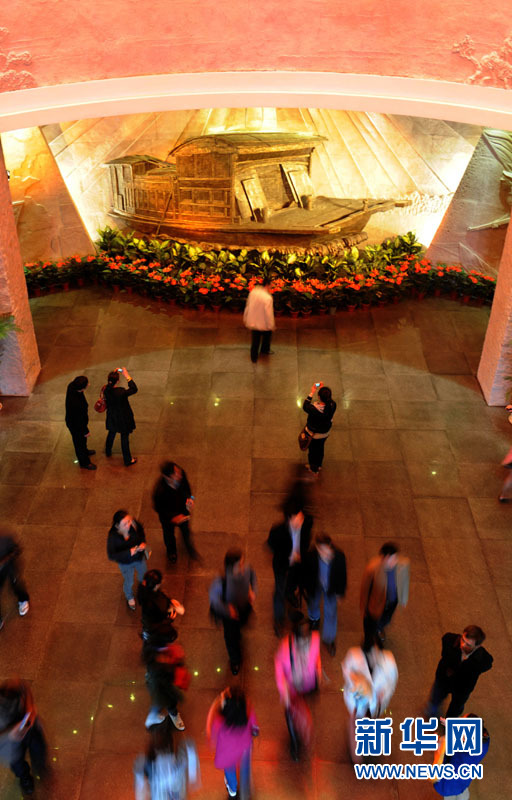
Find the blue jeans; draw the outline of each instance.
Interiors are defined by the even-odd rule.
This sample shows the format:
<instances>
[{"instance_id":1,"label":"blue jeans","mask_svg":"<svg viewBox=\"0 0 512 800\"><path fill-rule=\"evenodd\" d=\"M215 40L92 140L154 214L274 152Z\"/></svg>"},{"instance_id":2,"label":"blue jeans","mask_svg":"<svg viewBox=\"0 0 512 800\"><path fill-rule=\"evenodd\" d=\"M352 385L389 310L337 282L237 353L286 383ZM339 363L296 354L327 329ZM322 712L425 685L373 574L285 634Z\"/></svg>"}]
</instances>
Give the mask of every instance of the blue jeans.
<instances>
[{"instance_id":1,"label":"blue jeans","mask_svg":"<svg viewBox=\"0 0 512 800\"><path fill-rule=\"evenodd\" d=\"M316 621L320 620L320 603L322 595L324 600L324 615L322 631L322 640L328 643L335 642L337 631L337 594L327 594L321 587L315 595L308 597L308 616L311 621Z\"/></svg>"},{"instance_id":2,"label":"blue jeans","mask_svg":"<svg viewBox=\"0 0 512 800\"><path fill-rule=\"evenodd\" d=\"M226 768L224 771L225 777L231 791L236 792L238 788L237 779L237 766L239 767L240 779L240 795L243 797L248 797L249 795L251 768L251 748L248 748L243 754L239 763L231 768Z\"/></svg>"},{"instance_id":3,"label":"blue jeans","mask_svg":"<svg viewBox=\"0 0 512 800\"><path fill-rule=\"evenodd\" d=\"M139 561L135 561L128 564L117 563L123 576L123 590L127 601L133 599L134 599L133 589L134 569L140 582L141 581L146 571L146 559L144 557Z\"/></svg>"}]
</instances>

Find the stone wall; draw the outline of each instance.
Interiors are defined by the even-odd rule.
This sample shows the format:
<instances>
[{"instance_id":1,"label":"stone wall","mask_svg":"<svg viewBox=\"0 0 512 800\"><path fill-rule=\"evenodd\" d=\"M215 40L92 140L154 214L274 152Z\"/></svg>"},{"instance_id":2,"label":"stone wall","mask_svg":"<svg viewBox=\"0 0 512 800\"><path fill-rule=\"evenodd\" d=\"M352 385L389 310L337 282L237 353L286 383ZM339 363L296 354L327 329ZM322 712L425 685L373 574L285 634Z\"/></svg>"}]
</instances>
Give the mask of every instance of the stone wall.
<instances>
[{"instance_id":1,"label":"stone wall","mask_svg":"<svg viewBox=\"0 0 512 800\"><path fill-rule=\"evenodd\" d=\"M30 395L40 370L40 363L29 304L11 200L2 150L0 145L0 214L2 221L0 228L0 315L13 315L21 332L12 332L0 344L0 395Z\"/></svg>"}]
</instances>

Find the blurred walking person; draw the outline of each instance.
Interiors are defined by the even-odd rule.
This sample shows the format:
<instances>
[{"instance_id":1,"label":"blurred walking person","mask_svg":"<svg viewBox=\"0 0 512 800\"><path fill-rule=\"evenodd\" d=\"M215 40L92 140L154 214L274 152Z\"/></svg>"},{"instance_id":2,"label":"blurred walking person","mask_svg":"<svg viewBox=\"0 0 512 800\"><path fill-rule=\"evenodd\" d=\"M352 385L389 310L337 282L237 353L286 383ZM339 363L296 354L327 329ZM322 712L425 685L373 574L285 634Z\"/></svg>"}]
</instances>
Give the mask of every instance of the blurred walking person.
<instances>
[{"instance_id":1,"label":"blurred walking person","mask_svg":"<svg viewBox=\"0 0 512 800\"><path fill-rule=\"evenodd\" d=\"M90 456L95 454L95 450L88 449L87 442L87 437L89 436L88 421L88 404L84 394L85 390L88 386L89 382L87 376L78 376L68 384L66 393L65 410L65 423L71 434L76 456L80 467L89 470L96 470L96 465L91 462Z\"/></svg>"},{"instance_id":2,"label":"blurred walking person","mask_svg":"<svg viewBox=\"0 0 512 800\"><path fill-rule=\"evenodd\" d=\"M251 706L246 700L245 693L238 687L228 687L216 698L209 711L207 721L207 734L215 754L214 764L219 769L224 769L225 783L230 798L238 796L243 800L248 800L250 795L252 739L259 734L258 722Z\"/></svg>"},{"instance_id":3,"label":"blurred walking person","mask_svg":"<svg viewBox=\"0 0 512 800\"><path fill-rule=\"evenodd\" d=\"M106 428L108 432L105 445L105 455L110 458L116 434L120 434L124 465L128 467L133 465L137 462L137 458L133 458L130 451L129 436L136 427L133 413L128 398L137 393L138 389L125 367L122 367L110 372L107 379L107 383L104 390L104 397L106 404ZM120 374L125 378L128 384L128 389L118 386Z\"/></svg>"},{"instance_id":4,"label":"blurred walking person","mask_svg":"<svg viewBox=\"0 0 512 800\"><path fill-rule=\"evenodd\" d=\"M275 659L275 676L278 692L285 709L285 716L290 738L290 749L293 760L298 761L300 757L302 748L309 745L312 727L310 711L304 699L304 695L310 694L318 689L321 679L320 636L318 631L311 631L308 623L300 612L293 612L293 633L281 640Z\"/></svg>"},{"instance_id":5,"label":"blurred walking person","mask_svg":"<svg viewBox=\"0 0 512 800\"><path fill-rule=\"evenodd\" d=\"M348 736L349 752L353 762L359 761L360 757L356 755L355 726L356 720L366 717L376 718L382 716L387 708L395 690L398 677L398 673L395 659L391 651L383 650L380 638L376 636L372 642L366 641L362 647L354 647L349 649L341 666L344 679L343 695L345 704L349 713Z\"/></svg>"},{"instance_id":6,"label":"blurred walking person","mask_svg":"<svg viewBox=\"0 0 512 800\"><path fill-rule=\"evenodd\" d=\"M20 616L25 616L29 610L29 596L25 587L20 578L19 569L19 557L21 553L21 548L9 531L3 529L0 533L0 593L6 581L9 581L13 592L16 597L18 606L18 612ZM4 623L0 614L0 629L3 627Z\"/></svg>"},{"instance_id":7,"label":"blurred walking person","mask_svg":"<svg viewBox=\"0 0 512 800\"><path fill-rule=\"evenodd\" d=\"M270 349L272 333L275 328L275 323L273 305L273 297L268 288L271 280L264 276L261 284L256 284L249 294L247 299L243 317L244 324L251 332L252 337L250 355L252 363L256 363L259 355L270 355L274 352Z\"/></svg>"},{"instance_id":8,"label":"blurred walking person","mask_svg":"<svg viewBox=\"0 0 512 800\"><path fill-rule=\"evenodd\" d=\"M154 487L153 494L153 506L159 517L167 553L167 557L172 564L177 562L177 553L175 533L175 526L179 527L189 556L194 560L198 560L199 556L193 544L189 524L194 503L194 499L186 473L179 465L171 461L166 461L161 466L161 475Z\"/></svg>"},{"instance_id":9,"label":"blurred walking person","mask_svg":"<svg viewBox=\"0 0 512 800\"><path fill-rule=\"evenodd\" d=\"M312 517L304 512L303 499L301 493L294 493L289 499L284 509L285 522L274 525L270 531L267 543L273 553L272 565L274 574L275 586L273 599L274 629L277 636L282 636L285 615L286 599L293 607L298 608L301 602L304 588L304 568L310 544L313 521Z\"/></svg>"},{"instance_id":10,"label":"blurred walking person","mask_svg":"<svg viewBox=\"0 0 512 800\"><path fill-rule=\"evenodd\" d=\"M370 648L377 634L383 644L385 640L384 628L389 624L398 605L405 607L408 601L409 591L409 560L399 554L397 546L391 542L385 542L379 550L379 555L370 560L365 568L362 579L360 594L360 606L363 619L365 638Z\"/></svg>"},{"instance_id":11,"label":"blurred walking person","mask_svg":"<svg viewBox=\"0 0 512 800\"><path fill-rule=\"evenodd\" d=\"M141 582L144 576L146 564L145 555L146 546L144 529L141 523L136 520L123 508L115 512L107 540L107 553L109 560L117 562L123 578L123 590L130 610L135 611L136 605L133 591L134 571Z\"/></svg>"},{"instance_id":12,"label":"blurred walking person","mask_svg":"<svg viewBox=\"0 0 512 800\"><path fill-rule=\"evenodd\" d=\"M178 709L178 703L183 700L183 692L188 689L191 677L185 665L185 654L182 646L174 642L169 642L166 635L153 635L143 643L142 655L146 668L145 679L151 701L151 707L145 722L146 727L150 728L163 722L168 714L176 729L181 731L186 728Z\"/></svg>"},{"instance_id":13,"label":"blurred walking person","mask_svg":"<svg viewBox=\"0 0 512 800\"><path fill-rule=\"evenodd\" d=\"M177 638L177 633L171 622L185 613L183 605L178 601L170 598L161 590L162 580L162 574L160 570L154 569L145 573L137 589L137 601L141 607L142 615L143 639L156 634L170 637L169 642Z\"/></svg>"},{"instance_id":14,"label":"blurred walking person","mask_svg":"<svg viewBox=\"0 0 512 800\"><path fill-rule=\"evenodd\" d=\"M317 536L315 540L315 546L307 557L305 569L308 613L311 630L318 630L320 626L320 604L323 596L323 610L324 616L322 630L322 640L327 648L329 655L334 656L336 652L337 618L337 612L338 600L345 595L346 587L346 561L344 553L335 547L331 539L326 533Z\"/></svg>"},{"instance_id":15,"label":"blurred walking person","mask_svg":"<svg viewBox=\"0 0 512 800\"><path fill-rule=\"evenodd\" d=\"M29 753L32 768L37 775L43 776L47 767L47 748L42 728L39 719L31 690L28 684L19 680L8 680L0 684L0 762L8 764L13 773L19 780L20 786L24 795L31 795L34 791L34 779L29 765L26 760L26 754Z\"/></svg>"},{"instance_id":16,"label":"blurred walking person","mask_svg":"<svg viewBox=\"0 0 512 800\"><path fill-rule=\"evenodd\" d=\"M175 731L170 721L166 719L162 723L151 728L150 732L151 740L146 755L137 757L134 767L135 783L135 800L186 800L189 790L193 790L199 787L200 781L199 761L196 749L191 740L186 740L177 745Z\"/></svg>"},{"instance_id":17,"label":"blurred walking person","mask_svg":"<svg viewBox=\"0 0 512 800\"><path fill-rule=\"evenodd\" d=\"M215 619L221 621L224 629L224 637L229 659L232 675L238 675L242 661L241 632L248 620L252 611L257 589L256 575L250 565L246 566L242 550L232 549L227 551L224 560L224 574L216 578L212 583L209 590L210 612Z\"/></svg>"}]
</instances>

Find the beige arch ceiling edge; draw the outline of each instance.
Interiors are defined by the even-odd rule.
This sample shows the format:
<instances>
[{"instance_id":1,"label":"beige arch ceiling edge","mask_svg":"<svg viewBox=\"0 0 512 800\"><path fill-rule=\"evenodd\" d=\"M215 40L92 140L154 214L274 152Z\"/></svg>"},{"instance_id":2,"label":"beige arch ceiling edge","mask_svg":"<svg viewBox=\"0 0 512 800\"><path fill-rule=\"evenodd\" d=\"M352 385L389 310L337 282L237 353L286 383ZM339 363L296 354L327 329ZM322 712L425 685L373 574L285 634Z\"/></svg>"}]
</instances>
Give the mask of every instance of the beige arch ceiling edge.
<instances>
[{"instance_id":1,"label":"beige arch ceiling edge","mask_svg":"<svg viewBox=\"0 0 512 800\"><path fill-rule=\"evenodd\" d=\"M512 90L441 81L382 76L317 72L247 72L197 73L139 76L41 87L0 94L0 132L78 119L170 110L231 107L302 107L333 108L409 115L442 119L512 130Z\"/></svg>"}]
</instances>

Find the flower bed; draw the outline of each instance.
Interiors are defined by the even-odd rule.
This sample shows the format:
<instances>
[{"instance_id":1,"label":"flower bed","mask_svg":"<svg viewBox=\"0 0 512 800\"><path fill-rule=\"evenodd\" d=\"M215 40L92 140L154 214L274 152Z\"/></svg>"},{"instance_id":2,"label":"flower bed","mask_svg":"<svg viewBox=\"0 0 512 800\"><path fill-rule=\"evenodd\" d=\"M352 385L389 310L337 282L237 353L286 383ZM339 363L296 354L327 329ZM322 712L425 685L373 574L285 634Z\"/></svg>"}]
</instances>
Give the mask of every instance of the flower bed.
<instances>
[{"instance_id":1,"label":"flower bed","mask_svg":"<svg viewBox=\"0 0 512 800\"><path fill-rule=\"evenodd\" d=\"M306 314L395 302L411 293L420 298L427 293L436 295L445 294L477 303L492 302L496 279L474 270L468 272L458 265L433 264L422 255L422 247L411 233L360 250L354 247L332 256L248 250L209 250L179 242L139 239L108 228L101 232L97 256L75 256L55 262L46 261L24 265L27 285L31 295L73 285L82 285L86 280L104 282L116 291L139 292L168 302L217 309L222 306L238 312L243 308L248 291L266 275L271 279L270 290L273 294L275 310L279 313Z\"/></svg>"}]
</instances>

